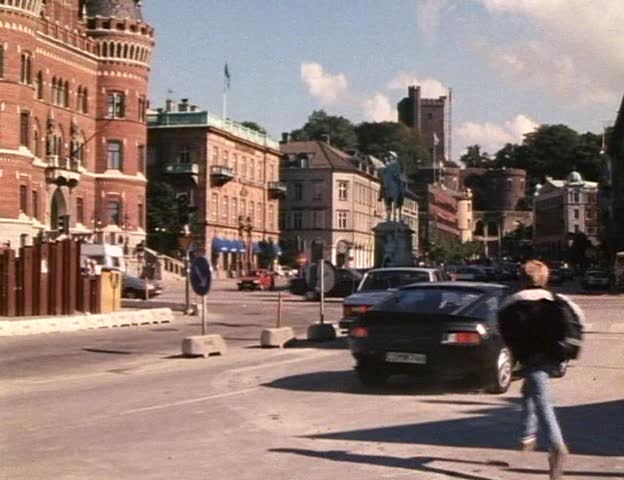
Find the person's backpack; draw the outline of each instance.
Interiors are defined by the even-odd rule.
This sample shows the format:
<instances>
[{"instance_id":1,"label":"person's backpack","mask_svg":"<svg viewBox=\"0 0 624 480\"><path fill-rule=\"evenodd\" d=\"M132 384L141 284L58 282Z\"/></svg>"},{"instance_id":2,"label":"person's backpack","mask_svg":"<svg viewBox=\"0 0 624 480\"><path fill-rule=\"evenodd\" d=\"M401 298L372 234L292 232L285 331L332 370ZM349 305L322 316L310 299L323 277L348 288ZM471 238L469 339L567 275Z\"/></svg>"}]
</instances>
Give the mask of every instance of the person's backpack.
<instances>
[{"instance_id":1,"label":"person's backpack","mask_svg":"<svg viewBox=\"0 0 624 480\"><path fill-rule=\"evenodd\" d=\"M558 341L558 354L562 362L578 358L581 348L583 340L583 326L580 319L567 301L558 294L554 294L554 302L556 307L559 312L563 327L563 338Z\"/></svg>"}]
</instances>

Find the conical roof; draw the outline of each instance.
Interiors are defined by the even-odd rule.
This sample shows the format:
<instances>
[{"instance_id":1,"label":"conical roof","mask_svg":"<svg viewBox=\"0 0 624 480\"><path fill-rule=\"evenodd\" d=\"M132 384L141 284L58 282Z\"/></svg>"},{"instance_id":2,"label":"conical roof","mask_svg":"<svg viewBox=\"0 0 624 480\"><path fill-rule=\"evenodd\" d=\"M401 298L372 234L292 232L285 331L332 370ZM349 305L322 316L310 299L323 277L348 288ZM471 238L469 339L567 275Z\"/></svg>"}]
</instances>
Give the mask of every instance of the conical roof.
<instances>
[{"instance_id":1,"label":"conical roof","mask_svg":"<svg viewBox=\"0 0 624 480\"><path fill-rule=\"evenodd\" d=\"M136 20L143 20L140 5L142 0L86 0L87 17L92 17L98 16L107 17L112 17L122 19L126 18Z\"/></svg>"}]
</instances>

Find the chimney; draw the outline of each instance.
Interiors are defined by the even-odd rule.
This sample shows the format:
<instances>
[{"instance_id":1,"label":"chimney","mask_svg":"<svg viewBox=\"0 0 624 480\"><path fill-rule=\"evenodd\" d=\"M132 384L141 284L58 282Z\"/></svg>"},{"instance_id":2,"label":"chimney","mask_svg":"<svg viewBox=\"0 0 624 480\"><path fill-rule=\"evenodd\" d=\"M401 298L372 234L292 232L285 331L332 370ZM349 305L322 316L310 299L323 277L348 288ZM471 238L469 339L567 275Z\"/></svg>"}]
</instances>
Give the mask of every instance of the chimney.
<instances>
[{"instance_id":1,"label":"chimney","mask_svg":"<svg viewBox=\"0 0 624 480\"><path fill-rule=\"evenodd\" d=\"M282 135L280 143L282 144L286 144L290 142L290 134L287 132L282 132Z\"/></svg>"},{"instance_id":2,"label":"chimney","mask_svg":"<svg viewBox=\"0 0 624 480\"><path fill-rule=\"evenodd\" d=\"M166 100L165 111L168 112L173 112L175 103L173 100L169 99Z\"/></svg>"},{"instance_id":3,"label":"chimney","mask_svg":"<svg viewBox=\"0 0 624 480\"><path fill-rule=\"evenodd\" d=\"M181 112L185 112L189 111L189 105L188 100L187 98L183 98L179 104L178 107L178 111Z\"/></svg>"},{"instance_id":4,"label":"chimney","mask_svg":"<svg viewBox=\"0 0 624 480\"><path fill-rule=\"evenodd\" d=\"M321 141L329 145L331 145L330 141L331 139L330 134L321 134L320 137L320 141Z\"/></svg>"}]
</instances>

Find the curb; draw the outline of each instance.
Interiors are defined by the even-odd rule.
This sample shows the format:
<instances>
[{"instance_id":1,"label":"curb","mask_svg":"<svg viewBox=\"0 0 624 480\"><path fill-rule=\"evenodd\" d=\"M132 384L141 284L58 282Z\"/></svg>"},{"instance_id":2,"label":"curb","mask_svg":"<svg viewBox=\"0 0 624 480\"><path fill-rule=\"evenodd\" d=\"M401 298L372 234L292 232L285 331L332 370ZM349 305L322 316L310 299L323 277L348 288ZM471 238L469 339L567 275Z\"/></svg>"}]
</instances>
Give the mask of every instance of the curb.
<instances>
[{"instance_id":1,"label":"curb","mask_svg":"<svg viewBox=\"0 0 624 480\"><path fill-rule=\"evenodd\" d=\"M135 326L170 323L174 321L174 316L171 308L159 308L145 310L123 311L105 314L47 317L35 319L21 320L0 321L0 337L13 336L20 336L49 333L58 333L92 329Z\"/></svg>"}]
</instances>

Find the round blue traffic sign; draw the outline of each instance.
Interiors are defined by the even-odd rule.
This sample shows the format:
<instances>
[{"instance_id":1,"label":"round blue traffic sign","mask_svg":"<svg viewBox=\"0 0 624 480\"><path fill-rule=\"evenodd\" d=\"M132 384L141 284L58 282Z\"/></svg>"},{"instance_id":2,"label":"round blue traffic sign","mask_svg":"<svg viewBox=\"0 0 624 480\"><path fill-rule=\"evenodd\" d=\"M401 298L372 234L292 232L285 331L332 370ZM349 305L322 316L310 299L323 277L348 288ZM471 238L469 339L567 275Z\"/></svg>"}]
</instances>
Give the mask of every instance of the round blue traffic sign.
<instances>
[{"instance_id":1,"label":"round blue traffic sign","mask_svg":"<svg viewBox=\"0 0 624 480\"><path fill-rule=\"evenodd\" d=\"M209 292L211 285L212 273L209 261L205 256L200 256L193 259L190 269L190 280L192 288L197 295L204 296Z\"/></svg>"}]
</instances>

